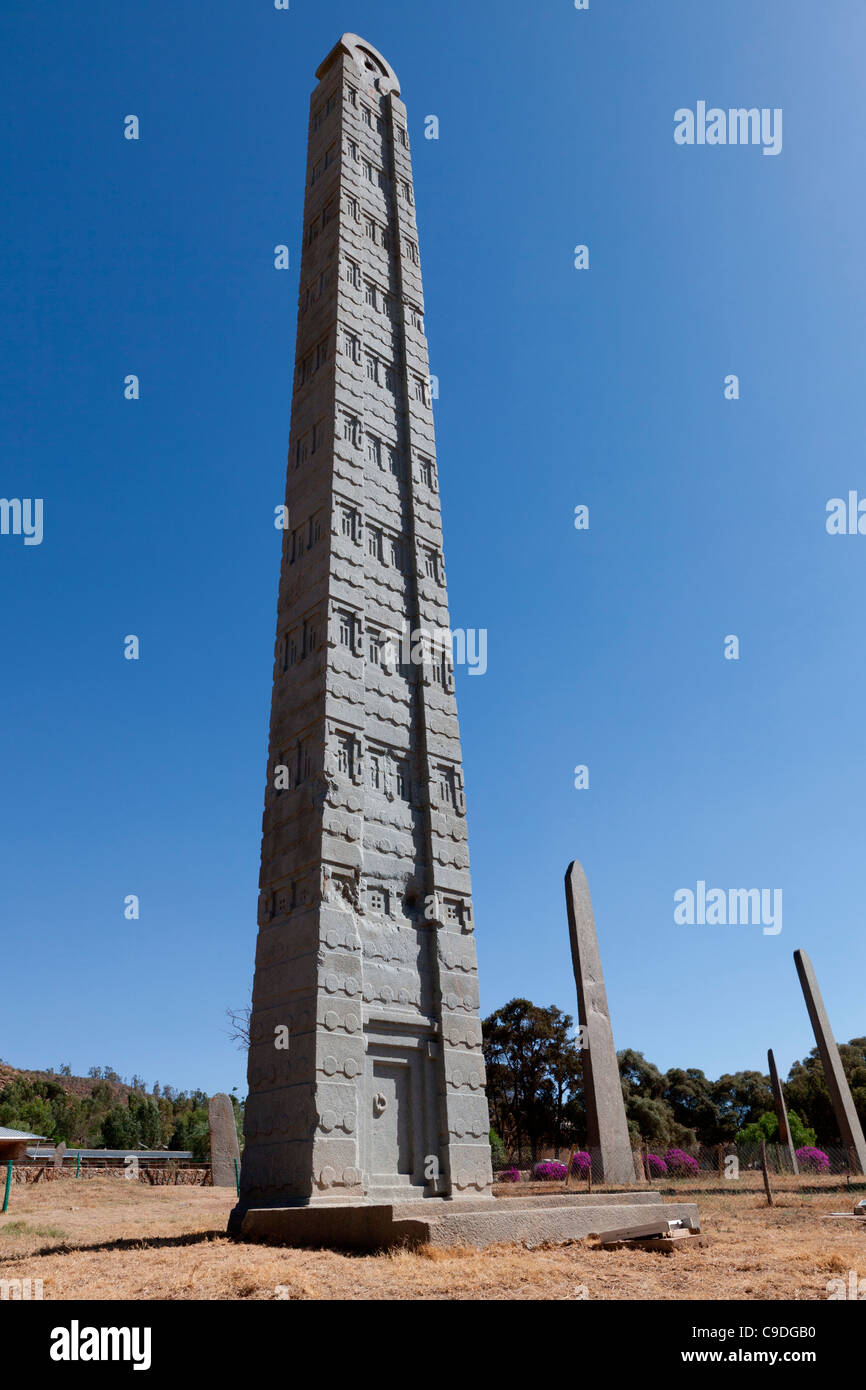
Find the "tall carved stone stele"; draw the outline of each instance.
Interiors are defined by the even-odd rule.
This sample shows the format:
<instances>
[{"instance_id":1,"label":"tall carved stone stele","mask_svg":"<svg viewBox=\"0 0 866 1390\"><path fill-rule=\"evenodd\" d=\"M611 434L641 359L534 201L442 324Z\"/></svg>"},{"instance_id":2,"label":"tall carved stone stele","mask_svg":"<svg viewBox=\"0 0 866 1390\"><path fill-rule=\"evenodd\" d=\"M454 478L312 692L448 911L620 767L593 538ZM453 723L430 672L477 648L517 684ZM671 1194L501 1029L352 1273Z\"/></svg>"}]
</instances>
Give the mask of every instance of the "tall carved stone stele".
<instances>
[{"instance_id":1,"label":"tall carved stone stele","mask_svg":"<svg viewBox=\"0 0 866 1390\"><path fill-rule=\"evenodd\" d=\"M423 298L406 112L396 75L382 56L355 36L346 34L322 63L311 101L295 376L286 488L289 528L285 531L279 592L245 1134L240 1207L488 1194L492 1182L460 742L449 645L426 651L415 634L449 629Z\"/></svg>"},{"instance_id":2,"label":"tall carved stone stele","mask_svg":"<svg viewBox=\"0 0 866 1390\"><path fill-rule=\"evenodd\" d=\"M321 65L311 105L295 376L286 495L290 524L285 534L280 580L241 1189L228 1229L245 1239L367 1247L407 1240L442 1245L571 1239L650 1215L698 1219L694 1206L663 1206L657 1193L598 1209L584 1195L494 1201L461 759L450 645L417 636L449 630L423 301L406 112L395 73L375 48L346 34Z\"/></svg>"},{"instance_id":3,"label":"tall carved stone stele","mask_svg":"<svg viewBox=\"0 0 866 1390\"><path fill-rule=\"evenodd\" d=\"M799 1168L796 1152L791 1133L784 1096L772 1049L768 1049L768 1061L771 1085L779 1128L779 1145L787 1147L793 1174L798 1176Z\"/></svg>"},{"instance_id":4,"label":"tall carved stone stele","mask_svg":"<svg viewBox=\"0 0 866 1390\"><path fill-rule=\"evenodd\" d=\"M620 1076L611 1025L592 905L587 880L581 865L573 860L566 873L565 886L572 956L578 1002L578 1019L583 1031L582 1060L588 1148L592 1159L594 1175L604 1183L629 1184L635 1182L635 1161L628 1130Z\"/></svg>"},{"instance_id":5,"label":"tall carved stone stele","mask_svg":"<svg viewBox=\"0 0 866 1390\"><path fill-rule=\"evenodd\" d=\"M866 1139L855 1109L851 1092L845 1077L839 1053L810 958L805 951L795 950L794 959L807 1006L842 1142L861 1173L866 1173Z\"/></svg>"}]
</instances>

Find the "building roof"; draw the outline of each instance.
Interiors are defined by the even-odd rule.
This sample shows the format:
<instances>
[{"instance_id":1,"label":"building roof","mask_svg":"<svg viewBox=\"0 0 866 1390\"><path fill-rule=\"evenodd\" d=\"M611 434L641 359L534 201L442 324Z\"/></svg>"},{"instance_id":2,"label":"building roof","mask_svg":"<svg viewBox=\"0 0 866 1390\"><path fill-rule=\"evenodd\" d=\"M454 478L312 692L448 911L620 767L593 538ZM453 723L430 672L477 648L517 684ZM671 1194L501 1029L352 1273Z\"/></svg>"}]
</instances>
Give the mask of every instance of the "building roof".
<instances>
[{"instance_id":1,"label":"building roof","mask_svg":"<svg viewBox=\"0 0 866 1390\"><path fill-rule=\"evenodd\" d=\"M193 1159L192 1151L113 1149L87 1149L67 1148L65 1157L73 1158L79 1155L84 1159L121 1159L130 1156L134 1156L140 1160L168 1159ZM51 1157L51 1151L43 1151L42 1157ZM25 1136L33 1139L39 1136Z\"/></svg>"},{"instance_id":2,"label":"building roof","mask_svg":"<svg viewBox=\"0 0 866 1390\"><path fill-rule=\"evenodd\" d=\"M41 1140L46 1137L43 1136L0 1126L0 1140Z\"/></svg>"}]
</instances>

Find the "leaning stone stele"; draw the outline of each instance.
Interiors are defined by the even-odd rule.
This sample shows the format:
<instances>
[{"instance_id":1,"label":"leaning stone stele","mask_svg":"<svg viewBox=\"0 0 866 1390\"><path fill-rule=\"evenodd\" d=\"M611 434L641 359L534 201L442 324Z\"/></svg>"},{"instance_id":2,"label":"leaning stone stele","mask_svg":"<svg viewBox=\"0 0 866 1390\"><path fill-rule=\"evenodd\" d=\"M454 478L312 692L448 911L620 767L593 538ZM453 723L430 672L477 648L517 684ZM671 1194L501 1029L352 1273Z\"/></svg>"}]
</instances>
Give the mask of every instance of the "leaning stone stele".
<instances>
[{"instance_id":1,"label":"leaning stone stele","mask_svg":"<svg viewBox=\"0 0 866 1390\"><path fill-rule=\"evenodd\" d=\"M396 75L381 53L347 33L321 64L311 100L295 375L286 490L289 525L284 535L278 605L241 1191L228 1229L247 1238L306 1244L378 1245L404 1239L450 1243L553 1236L559 1219L493 1197L461 750L455 700L423 298L407 117Z\"/></svg>"},{"instance_id":2,"label":"leaning stone stele","mask_svg":"<svg viewBox=\"0 0 866 1390\"><path fill-rule=\"evenodd\" d=\"M768 1061L771 1084L779 1129L779 1145L786 1148L788 1152L788 1157L794 1175L799 1175L799 1166L791 1133L785 1100L772 1049L768 1049Z\"/></svg>"},{"instance_id":3,"label":"leaning stone stele","mask_svg":"<svg viewBox=\"0 0 866 1390\"><path fill-rule=\"evenodd\" d=\"M212 1186L236 1188L240 1166L239 1144L233 1104L230 1097L224 1093L218 1093L210 1099L208 1107Z\"/></svg>"},{"instance_id":4,"label":"leaning stone stele","mask_svg":"<svg viewBox=\"0 0 866 1390\"><path fill-rule=\"evenodd\" d=\"M804 950L795 950L794 959L815 1037L842 1142L860 1173L866 1173L866 1139L857 1114L827 1013L810 958Z\"/></svg>"},{"instance_id":5,"label":"leaning stone stele","mask_svg":"<svg viewBox=\"0 0 866 1390\"><path fill-rule=\"evenodd\" d=\"M571 948L578 1003L578 1019L581 1026L584 1100L587 1122L587 1146L592 1160L594 1177L605 1183L630 1184L635 1181L635 1160L628 1128L621 1081L611 1025L593 910L586 876L580 863L573 861L566 872L565 886Z\"/></svg>"}]
</instances>

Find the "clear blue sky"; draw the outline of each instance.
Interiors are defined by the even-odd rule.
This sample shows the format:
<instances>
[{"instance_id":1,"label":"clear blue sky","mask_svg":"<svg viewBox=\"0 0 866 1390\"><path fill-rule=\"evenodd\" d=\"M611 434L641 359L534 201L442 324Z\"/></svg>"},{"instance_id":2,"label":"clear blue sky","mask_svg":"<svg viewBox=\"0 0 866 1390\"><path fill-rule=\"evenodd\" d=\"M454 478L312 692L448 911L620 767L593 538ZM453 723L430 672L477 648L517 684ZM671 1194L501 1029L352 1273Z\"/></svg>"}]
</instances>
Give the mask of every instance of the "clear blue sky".
<instances>
[{"instance_id":1,"label":"clear blue sky","mask_svg":"<svg viewBox=\"0 0 866 1390\"><path fill-rule=\"evenodd\" d=\"M18 1066L106 1064L180 1087L244 1090L245 1063L226 1035L224 1010L248 1001L254 952L258 861L280 538L271 519L282 497L290 405L308 99L316 67L343 30L359 31L394 63L409 108L432 366L442 385L436 415L452 625L489 629L489 673L458 677L484 1013L516 994L575 1010L561 876L578 856L592 886L617 1046L709 1073L764 1066L771 1045L784 1072L813 1045L791 955L798 945L811 952L838 1039L866 1033L863 567L866 539L825 533L826 500L865 486L864 11L855 0L626 3L517 3L295 0L286 14L266 0L152 0L145 6L79 0L3 7L3 309L2 496L44 498L44 543L0 535L2 994L0 1056ZM783 152L675 145L674 110L697 104L783 108ZM784 930L674 925L673 893L701 879L713 886L782 888ZM292 270L273 269L273 246L290 245ZM125 634L141 637L141 661L123 660ZM123 400L125 374L141 376L141 400ZM572 788L575 764L590 765L590 790ZM589 532L572 527L575 504L590 505ZM123 140L126 114L140 116L141 140ZM590 246L590 270L572 268L575 244ZM727 633L740 636L741 660L723 660ZM439 115L440 141L424 140L425 115ZM741 399L724 400L726 374L739 374ZM140 922L122 916L129 893L141 898Z\"/></svg>"}]
</instances>

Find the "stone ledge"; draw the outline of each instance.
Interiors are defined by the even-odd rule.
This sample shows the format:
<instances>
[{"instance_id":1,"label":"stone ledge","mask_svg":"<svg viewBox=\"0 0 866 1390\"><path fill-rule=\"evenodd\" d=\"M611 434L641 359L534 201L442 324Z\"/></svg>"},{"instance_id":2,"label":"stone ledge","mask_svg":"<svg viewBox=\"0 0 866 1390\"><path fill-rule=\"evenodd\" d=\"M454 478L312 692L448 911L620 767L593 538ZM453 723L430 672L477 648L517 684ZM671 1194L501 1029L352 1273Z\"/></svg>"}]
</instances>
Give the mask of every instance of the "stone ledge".
<instances>
[{"instance_id":1,"label":"stone ledge","mask_svg":"<svg viewBox=\"0 0 866 1390\"><path fill-rule=\"evenodd\" d=\"M527 1200L490 1198L447 1201L436 1199L393 1205L362 1203L325 1206L252 1208L243 1213L233 1211L228 1232L242 1241L309 1247L329 1246L372 1250L401 1244L443 1247L465 1245L481 1248L496 1243L517 1243L530 1246L579 1240L597 1232L655 1220L685 1220L695 1231L700 1229L697 1207L690 1203L663 1203L659 1194L648 1192L639 1194L590 1196L564 1194L562 1199L542 1197Z\"/></svg>"}]
</instances>

